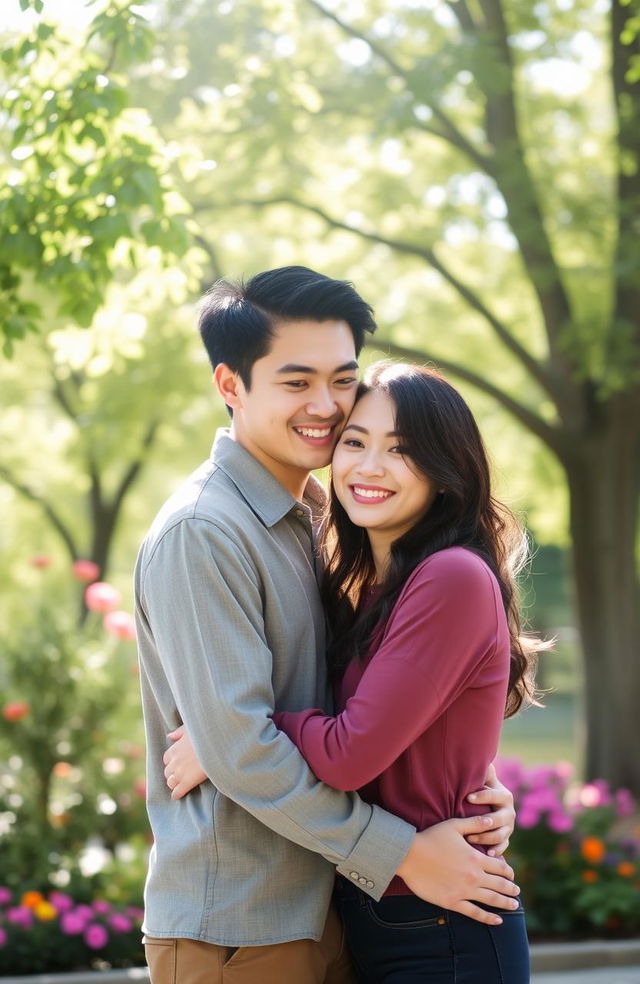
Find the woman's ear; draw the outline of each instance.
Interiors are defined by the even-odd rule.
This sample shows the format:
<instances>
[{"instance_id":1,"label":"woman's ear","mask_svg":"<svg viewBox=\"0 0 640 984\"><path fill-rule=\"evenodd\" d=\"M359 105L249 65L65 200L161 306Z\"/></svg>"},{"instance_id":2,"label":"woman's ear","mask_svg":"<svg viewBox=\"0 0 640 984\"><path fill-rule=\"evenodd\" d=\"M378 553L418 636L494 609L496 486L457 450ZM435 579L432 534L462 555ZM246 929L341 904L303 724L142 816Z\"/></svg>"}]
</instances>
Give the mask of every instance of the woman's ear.
<instances>
[{"instance_id":1,"label":"woman's ear","mask_svg":"<svg viewBox=\"0 0 640 984\"><path fill-rule=\"evenodd\" d=\"M227 364L221 363L215 367L213 376L216 387L219 393L227 406L234 410L240 409L242 405L242 395L244 387L238 373L231 370Z\"/></svg>"}]
</instances>

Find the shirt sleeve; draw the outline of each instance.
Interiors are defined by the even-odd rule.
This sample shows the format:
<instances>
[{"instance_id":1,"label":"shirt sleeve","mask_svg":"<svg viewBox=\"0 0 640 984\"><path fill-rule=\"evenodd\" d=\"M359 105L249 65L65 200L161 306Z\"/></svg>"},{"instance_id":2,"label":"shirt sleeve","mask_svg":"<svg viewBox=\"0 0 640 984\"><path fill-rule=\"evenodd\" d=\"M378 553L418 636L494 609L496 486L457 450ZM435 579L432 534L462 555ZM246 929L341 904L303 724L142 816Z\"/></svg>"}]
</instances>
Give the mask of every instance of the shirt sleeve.
<instances>
[{"instance_id":1,"label":"shirt sleeve","mask_svg":"<svg viewBox=\"0 0 640 984\"><path fill-rule=\"evenodd\" d=\"M264 609L258 576L250 561L224 531L208 521L191 519L179 523L164 535L143 573L140 616L153 630L156 648L181 718L185 724L203 768L219 790L277 833L331 860L341 873L361 872L370 895L379 898L405 856L415 833L415 828L387 812L362 802L358 796L341 793L318 781L297 748L273 725L272 655L264 633Z\"/></svg>"},{"instance_id":2,"label":"shirt sleeve","mask_svg":"<svg viewBox=\"0 0 640 984\"><path fill-rule=\"evenodd\" d=\"M408 748L472 681L484 661L494 652L499 617L495 580L486 565L468 550L456 549L435 554L414 571L391 613L381 643L369 662L355 692L339 715L329 718L321 709L276 713L274 721L297 745L317 777L340 790L357 790L378 776Z\"/></svg>"}]
</instances>

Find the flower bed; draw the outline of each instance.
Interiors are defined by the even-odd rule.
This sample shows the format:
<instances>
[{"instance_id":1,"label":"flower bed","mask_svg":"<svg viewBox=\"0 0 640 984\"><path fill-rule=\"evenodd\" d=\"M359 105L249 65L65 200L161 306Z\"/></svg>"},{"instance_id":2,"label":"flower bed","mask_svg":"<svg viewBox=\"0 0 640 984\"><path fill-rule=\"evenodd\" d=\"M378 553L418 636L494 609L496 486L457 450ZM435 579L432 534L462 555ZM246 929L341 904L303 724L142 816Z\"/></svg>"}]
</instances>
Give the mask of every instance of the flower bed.
<instances>
[{"instance_id":1,"label":"flower bed","mask_svg":"<svg viewBox=\"0 0 640 984\"><path fill-rule=\"evenodd\" d=\"M29 974L47 972L130 967L145 964L141 936L142 909L132 907L116 907L106 900L98 899L88 904L76 902L69 894L54 890L45 895L38 891L30 890L15 896L8 888L0 887L0 974Z\"/></svg>"},{"instance_id":2,"label":"flower bed","mask_svg":"<svg viewBox=\"0 0 640 984\"><path fill-rule=\"evenodd\" d=\"M575 781L572 767L566 763L526 768L518 760L504 759L497 764L501 779L513 792L518 816L508 855L522 890L530 936L534 939L566 939L640 935L640 823L633 798L626 789L612 791L603 779L584 784Z\"/></svg>"}]
</instances>

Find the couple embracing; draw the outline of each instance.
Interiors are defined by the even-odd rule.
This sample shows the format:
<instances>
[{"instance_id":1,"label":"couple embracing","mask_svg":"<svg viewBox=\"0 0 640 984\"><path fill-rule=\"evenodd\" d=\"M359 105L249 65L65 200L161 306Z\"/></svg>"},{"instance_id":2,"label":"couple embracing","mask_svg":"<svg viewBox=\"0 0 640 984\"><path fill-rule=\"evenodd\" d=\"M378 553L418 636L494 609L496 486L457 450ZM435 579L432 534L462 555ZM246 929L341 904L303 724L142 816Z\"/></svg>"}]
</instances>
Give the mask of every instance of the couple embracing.
<instances>
[{"instance_id":1,"label":"couple embracing","mask_svg":"<svg viewBox=\"0 0 640 984\"><path fill-rule=\"evenodd\" d=\"M530 978L524 917L512 871L501 856L515 823L511 797L492 772L502 720L530 697L536 642L521 636L514 592L514 562L521 540L511 515L492 498L486 456L474 418L458 392L435 371L404 365L377 363L359 383L357 357L374 323L371 309L351 285L298 266L260 273L245 284L218 283L205 297L199 327L211 362L216 387L231 415L230 427L217 433L211 456L165 504L142 545L136 568L136 610L148 762L148 810L154 839L145 893L145 948L153 984L341 984L354 981L455 984L524 984ZM311 473L332 461L330 496Z\"/></svg>"}]
</instances>

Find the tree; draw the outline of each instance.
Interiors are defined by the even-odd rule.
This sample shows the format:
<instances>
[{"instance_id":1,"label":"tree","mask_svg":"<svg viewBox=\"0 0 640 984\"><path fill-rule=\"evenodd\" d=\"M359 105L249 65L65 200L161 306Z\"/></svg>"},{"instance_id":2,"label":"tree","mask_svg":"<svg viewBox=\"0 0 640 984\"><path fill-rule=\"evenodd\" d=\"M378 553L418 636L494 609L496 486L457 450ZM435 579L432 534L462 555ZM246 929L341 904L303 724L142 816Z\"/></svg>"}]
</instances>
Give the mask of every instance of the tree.
<instances>
[{"instance_id":1,"label":"tree","mask_svg":"<svg viewBox=\"0 0 640 984\"><path fill-rule=\"evenodd\" d=\"M183 219L184 206L170 188L162 146L142 112L131 105L122 70L147 53L153 34L132 3L112 1L94 18L87 35L71 39L41 17L24 36L6 38L0 57L0 81L5 117L0 152L0 221L4 230L0 243L0 314L6 355L12 354L14 342L43 323L42 298L56 298L59 314L87 326L102 303L102 295L117 268L136 265L136 243L159 247L166 255L178 256L188 248ZM130 246L130 254L123 264L123 247ZM33 8L42 13L43 4L36 0ZM31 4L22 0L23 11Z\"/></svg>"},{"instance_id":2,"label":"tree","mask_svg":"<svg viewBox=\"0 0 640 984\"><path fill-rule=\"evenodd\" d=\"M568 485L578 615L585 657L587 730L586 773L640 790L640 762L635 750L637 695L640 691L640 594L637 557L640 480L640 241L638 234L640 121L638 0L612 0L608 16L591 4L532 5L524 0L442 0L324 6L316 0L287 4L271 0L265 4L181 5L182 19L174 22L175 4L167 2L165 57L183 61L182 79L170 88L153 79L148 99L157 115L161 98L184 108L173 132L193 134L215 171L190 177L189 195L212 250L206 224L230 226L229 207L235 204L234 218L260 214L277 237L296 237L296 227L344 246L341 273L350 272L362 289L371 280L385 323L398 311L409 327L386 327L389 351L404 358L430 360L489 395L544 444L560 463ZM445 334L423 328L447 307L458 319L458 330ZM424 322L420 329L407 301L408 289ZM549 68L563 71L562 84L549 84ZM461 338L471 359L463 361L456 350ZM369 248L370 256L355 252L355 242Z\"/></svg>"},{"instance_id":3,"label":"tree","mask_svg":"<svg viewBox=\"0 0 640 984\"><path fill-rule=\"evenodd\" d=\"M19 339L22 359L3 364L0 479L35 507L71 559L93 559L105 577L109 567L115 534L127 499L149 461L163 427L165 440L188 402L194 401L193 375L196 359L183 304L197 291L199 266L186 230L187 205L170 185L167 150L143 111L132 104L123 70L148 53L152 31L130 3L110 3L74 38L40 18L22 39L9 39L0 61L7 117L0 148L0 216L5 232L0 241L0 311L8 356ZM67 457L64 469L55 466L56 451Z\"/></svg>"}]
</instances>

